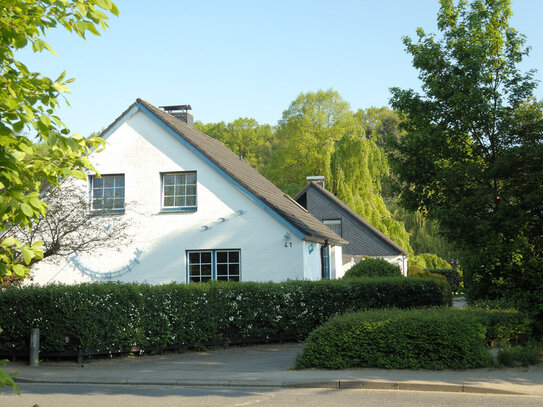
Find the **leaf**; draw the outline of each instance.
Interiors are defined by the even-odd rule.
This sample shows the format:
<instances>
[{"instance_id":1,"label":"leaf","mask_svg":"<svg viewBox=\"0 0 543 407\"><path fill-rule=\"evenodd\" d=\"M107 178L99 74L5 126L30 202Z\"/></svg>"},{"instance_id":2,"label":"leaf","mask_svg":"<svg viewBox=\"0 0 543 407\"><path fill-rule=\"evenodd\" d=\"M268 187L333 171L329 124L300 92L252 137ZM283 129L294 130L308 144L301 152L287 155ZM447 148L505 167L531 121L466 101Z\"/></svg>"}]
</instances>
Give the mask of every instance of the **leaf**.
<instances>
[{"instance_id":1,"label":"leaf","mask_svg":"<svg viewBox=\"0 0 543 407\"><path fill-rule=\"evenodd\" d=\"M29 264L34 256L33 256L34 254L32 250L31 250L27 247L23 247L21 251L24 261L27 265Z\"/></svg>"},{"instance_id":2,"label":"leaf","mask_svg":"<svg viewBox=\"0 0 543 407\"><path fill-rule=\"evenodd\" d=\"M71 174L73 176L76 178L83 180L85 180L87 179L85 173L83 171L79 170L73 170Z\"/></svg>"},{"instance_id":3,"label":"leaf","mask_svg":"<svg viewBox=\"0 0 543 407\"><path fill-rule=\"evenodd\" d=\"M51 120L49 116L45 115L41 115L39 121L45 125L45 126L49 127L51 123Z\"/></svg>"},{"instance_id":4,"label":"leaf","mask_svg":"<svg viewBox=\"0 0 543 407\"><path fill-rule=\"evenodd\" d=\"M13 246L16 247L20 247L21 245L20 241L17 239L12 237L8 237L4 239L1 241L0 246L5 248Z\"/></svg>"},{"instance_id":5,"label":"leaf","mask_svg":"<svg viewBox=\"0 0 543 407\"><path fill-rule=\"evenodd\" d=\"M22 211L26 216L31 217L34 215L34 211L32 209L28 204L23 202L24 203L21 203L20 207Z\"/></svg>"},{"instance_id":6,"label":"leaf","mask_svg":"<svg viewBox=\"0 0 543 407\"><path fill-rule=\"evenodd\" d=\"M27 267L21 264L17 264L12 267L13 271L17 277L22 278L24 278L27 273L28 275L28 271L29 271Z\"/></svg>"}]
</instances>

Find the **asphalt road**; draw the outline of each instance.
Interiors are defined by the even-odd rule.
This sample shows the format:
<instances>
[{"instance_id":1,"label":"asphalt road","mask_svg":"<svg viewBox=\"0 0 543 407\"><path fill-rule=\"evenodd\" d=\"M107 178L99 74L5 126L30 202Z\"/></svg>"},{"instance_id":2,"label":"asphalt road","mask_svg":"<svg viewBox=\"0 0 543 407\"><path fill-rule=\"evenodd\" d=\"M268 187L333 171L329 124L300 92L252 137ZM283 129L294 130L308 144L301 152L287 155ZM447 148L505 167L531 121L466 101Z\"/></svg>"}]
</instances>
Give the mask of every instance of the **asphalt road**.
<instances>
[{"instance_id":1,"label":"asphalt road","mask_svg":"<svg viewBox=\"0 0 543 407\"><path fill-rule=\"evenodd\" d=\"M432 407L436 406L465 407L479 406L484 407L530 407L543 405L543 397L500 395L488 395L456 393L393 391L264 388L202 387L196 388L173 386L92 385L30 384L20 384L21 397L4 390L0 396L0 407L27 407L37 404L41 407L95 406L108 407L140 406L151 407L183 406L208 407L227 407L316 406L333 407L373 406Z\"/></svg>"}]
</instances>

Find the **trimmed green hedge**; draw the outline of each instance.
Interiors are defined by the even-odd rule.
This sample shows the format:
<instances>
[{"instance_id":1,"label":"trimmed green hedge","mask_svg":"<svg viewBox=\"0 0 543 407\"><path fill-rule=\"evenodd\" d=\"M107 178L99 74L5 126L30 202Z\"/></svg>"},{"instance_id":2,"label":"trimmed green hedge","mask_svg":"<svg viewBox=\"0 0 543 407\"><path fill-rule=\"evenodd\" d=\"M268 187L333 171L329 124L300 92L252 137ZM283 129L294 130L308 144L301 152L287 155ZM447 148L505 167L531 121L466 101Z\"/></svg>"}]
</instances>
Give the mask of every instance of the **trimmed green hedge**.
<instances>
[{"instance_id":1,"label":"trimmed green hedge","mask_svg":"<svg viewBox=\"0 0 543 407\"><path fill-rule=\"evenodd\" d=\"M154 285L109 283L68 286L57 285L42 287L8 288L0 291L0 325L4 331L0 339L0 354L27 351L29 334L32 327L40 328L40 344L42 352L83 350L88 351L115 351L135 346L145 349L162 349L171 345L189 347L213 340L243 340L249 338L295 340L304 339L315 328L335 314L375 308L394 307L403 308L446 305L451 302L450 294L444 284L429 279L374 278L368 279L325 281L290 281L282 283L223 283Z\"/></svg>"},{"instance_id":2,"label":"trimmed green hedge","mask_svg":"<svg viewBox=\"0 0 543 407\"><path fill-rule=\"evenodd\" d=\"M359 262L351 267L345 274L343 278L347 279L351 278L370 277L401 277L402 274L399 266L390 263L384 259L364 257Z\"/></svg>"},{"instance_id":3,"label":"trimmed green hedge","mask_svg":"<svg viewBox=\"0 0 543 407\"><path fill-rule=\"evenodd\" d=\"M422 310L379 310L347 314L335 317L313 331L306 340L303 353L297 361L297 368L307 368L311 367L337 369L360 367L449 369L462 369L488 366L492 363L486 347L498 343L526 343L531 337L529 320L517 311L497 311L444 309L434 308Z\"/></svg>"}]
</instances>

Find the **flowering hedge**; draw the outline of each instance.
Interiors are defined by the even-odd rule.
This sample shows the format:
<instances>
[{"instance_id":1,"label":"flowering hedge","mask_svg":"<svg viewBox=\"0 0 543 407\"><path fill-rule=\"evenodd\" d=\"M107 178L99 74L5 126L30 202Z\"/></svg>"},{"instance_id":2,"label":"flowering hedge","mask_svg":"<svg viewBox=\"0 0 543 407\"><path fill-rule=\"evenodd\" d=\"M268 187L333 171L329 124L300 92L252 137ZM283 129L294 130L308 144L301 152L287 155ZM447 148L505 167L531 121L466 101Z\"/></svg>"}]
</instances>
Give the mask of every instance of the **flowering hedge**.
<instances>
[{"instance_id":1,"label":"flowering hedge","mask_svg":"<svg viewBox=\"0 0 543 407\"><path fill-rule=\"evenodd\" d=\"M163 349L168 346L192 347L214 340L231 340L242 341L250 338L292 340L304 339L315 328L335 314L359 310L392 307L403 308L449 305L451 300L447 285L430 279L405 278L401 277L309 282L305 281L291 281L280 283L221 283L156 285L109 283L67 286L57 285L42 287L8 288L0 291L0 326L4 330L0 338L0 355L27 351L30 330L34 327L40 328L40 343L42 352L69 351L117 351L135 346L145 349Z\"/></svg>"}]
</instances>

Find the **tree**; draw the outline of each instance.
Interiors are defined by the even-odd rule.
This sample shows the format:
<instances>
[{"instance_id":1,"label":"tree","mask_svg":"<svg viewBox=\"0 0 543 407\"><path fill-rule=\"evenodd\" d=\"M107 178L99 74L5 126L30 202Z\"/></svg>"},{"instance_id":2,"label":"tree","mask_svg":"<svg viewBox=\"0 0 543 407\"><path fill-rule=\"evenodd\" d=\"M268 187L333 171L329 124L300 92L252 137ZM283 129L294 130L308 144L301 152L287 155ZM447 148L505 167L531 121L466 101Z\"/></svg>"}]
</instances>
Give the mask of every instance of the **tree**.
<instances>
[{"instance_id":1,"label":"tree","mask_svg":"<svg viewBox=\"0 0 543 407\"><path fill-rule=\"evenodd\" d=\"M335 144L335 148L331 155L328 182L328 189L355 211L386 235L392 239L408 252L413 252L410 243L410 237L402 222L395 220L388 209L382 196L381 179L389 175L389 165L384 151L373 141L365 137L364 133L360 128L359 134L348 134Z\"/></svg>"},{"instance_id":2,"label":"tree","mask_svg":"<svg viewBox=\"0 0 543 407\"><path fill-rule=\"evenodd\" d=\"M264 174L284 191L289 194L294 195L304 186L308 175L325 175L327 189L405 249L411 251L408 234L402 224L392 218L381 195L381 180L388 175L389 168L386 155L374 140L375 128L382 128L382 124L376 114L372 117L372 121L363 122L366 117L363 111L353 114L348 103L342 99L338 92L331 89L326 91L302 93L297 98L283 114L283 118L279 123L273 143L271 159L264 169Z\"/></svg>"},{"instance_id":3,"label":"tree","mask_svg":"<svg viewBox=\"0 0 543 407\"><path fill-rule=\"evenodd\" d=\"M269 153L271 148L271 142L274 136L271 126L266 124L260 125L255 119L245 118L239 118L225 126L224 122L204 124L200 122L195 122L195 127L212 137L220 141L234 152L240 156L250 165L257 169L261 168L269 157Z\"/></svg>"},{"instance_id":4,"label":"tree","mask_svg":"<svg viewBox=\"0 0 543 407\"><path fill-rule=\"evenodd\" d=\"M60 186L49 188L43 195L42 201L48 206L44 215L32 221L30 229L16 226L8 233L31 246L38 241L43 242L43 259L50 258L57 258L69 256L75 253L88 253L107 244L109 247L129 244L130 236L126 233L129 223L125 217L114 215L107 216L103 215L95 216L89 214L88 194L72 180L63 182ZM38 260L34 259L32 264Z\"/></svg>"},{"instance_id":5,"label":"tree","mask_svg":"<svg viewBox=\"0 0 543 407\"><path fill-rule=\"evenodd\" d=\"M452 0L442 0L437 20L441 37L425 33L419 27L417 42L405 36L404 43L422 82L422 95L412 90L392 89L391 105L400 113L405 133L398 142L390 142L390 157L399 180L402 205L411 210L419 209L438 221L443 232L461 251L466 286L470 298L508 298L532 312L536 318L543 319L543 108L532 96L536 85L532 71L521 73L517 66L528 53L524 37L509 26L511 11L510 0L484 0L462 1L455 5Z\"/></svg>"},{"instance_id":6,"label":"tree","mask_svg":"<svg viewBox=\"0 0 543 407\"><path fill-rule=\"evenodd\" d=\"M305 184L305 177L311 175L327 175L330 165L330 159L335 143L340 140L346 134L355 130L356 125L349 104L343 100L337 91L330 89L326 91L309 92L300 94L283 113L282 118L279 122L272 148L272 155L270 161L264 170L264 174L284 191L290 194L296 194Z\"/></svg>"},{"instance_id":7,"label":"tree","mask_svg":"<svg viewBox=\"0 0 543 407\"><path fill-rule=\"evenodd\" d=\"M64 71L55 81L33 71L16 59L16 51L31 46L34 52L46 50L55 53L43 39L48 30L60 26L84 38L87 32L99 35L98 26L105 30L107 17L100 9L119 15L116 6L109 0L5 0L0 6L0 216L0 278L14 274L23 278L28 272L26 265L43 254L39 242L33 245L23 244L12 237L7 237L3 232L16 225L28 229L32 222L45 214L46 205L40 198L40 191L44 182L56 187L61 179L71 176L85 179L84 170L92 167L86 155L93 148L100 148L102 141L97 138L85 139L78 135L69 136L69 131L54 113L59 104L60 95L69 90L68 85L72 80L66 79ZM43 146L38 150L30 139L20 134L24 129L31 130L33 135Z\"/></svg>"}]
</instances>

